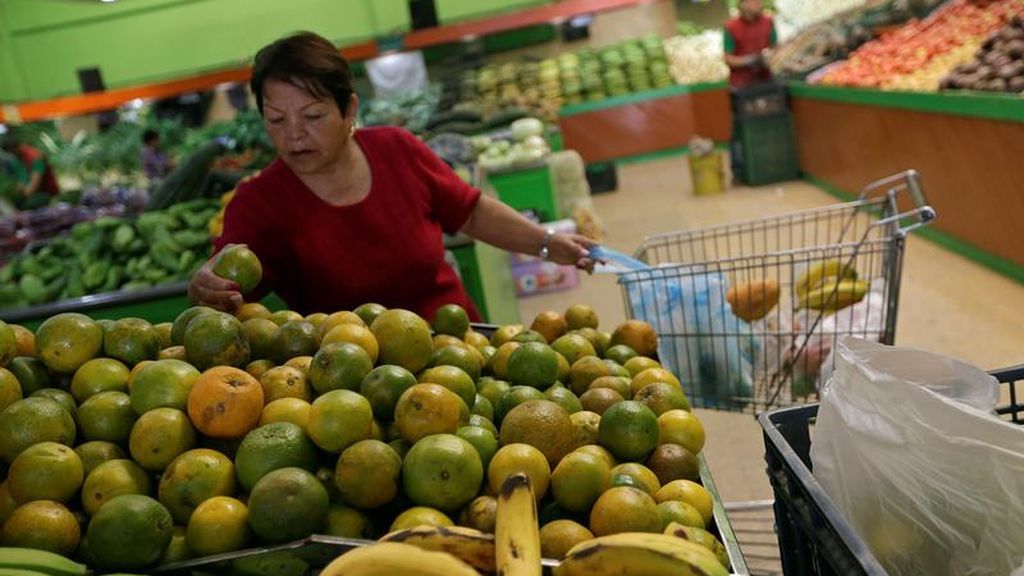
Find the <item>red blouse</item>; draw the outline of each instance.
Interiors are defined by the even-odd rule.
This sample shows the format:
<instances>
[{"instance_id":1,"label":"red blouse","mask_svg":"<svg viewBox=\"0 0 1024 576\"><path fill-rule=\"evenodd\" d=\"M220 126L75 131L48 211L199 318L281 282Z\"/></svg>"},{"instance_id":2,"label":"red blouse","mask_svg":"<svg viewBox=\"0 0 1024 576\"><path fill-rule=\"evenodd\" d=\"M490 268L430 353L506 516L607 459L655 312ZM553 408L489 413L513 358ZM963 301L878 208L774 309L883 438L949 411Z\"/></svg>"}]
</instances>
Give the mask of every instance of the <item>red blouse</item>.
<instances>
[{"instance_id":1,"label":"red blouse","mask_svg":"<svg viewBox=\"0 0 1024 576\"><path fill-rule=\"evenodd\" d=\"M400 128L382 127L357 130L355 139L368 161L373 181L368 196L354 205L334 206L317 197L279 158L254 178L240 185L225 213L223 233L215 242L215 251L231 243L246 243L260 258L265 273L256 297L274 290L292 309L302 313L346 311L368 302L412 310L430 321L439 306L452 302L465 307L473 321L480 317L452 267L445 263L442 231L453 235L466 223L480 196L480 191L468 185L421 141Z\"/></svg>"}]
</instances>

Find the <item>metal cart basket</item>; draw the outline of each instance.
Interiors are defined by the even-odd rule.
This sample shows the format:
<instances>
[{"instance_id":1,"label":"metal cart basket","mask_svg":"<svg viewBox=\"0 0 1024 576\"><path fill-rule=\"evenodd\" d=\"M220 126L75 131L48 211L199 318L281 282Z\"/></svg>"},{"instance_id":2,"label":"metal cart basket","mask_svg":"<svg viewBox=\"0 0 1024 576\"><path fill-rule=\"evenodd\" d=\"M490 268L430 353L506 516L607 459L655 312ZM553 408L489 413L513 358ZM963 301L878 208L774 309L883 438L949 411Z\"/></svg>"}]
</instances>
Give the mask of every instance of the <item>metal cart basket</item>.
<instances>
[{"instance_id":1,"label":"metal cart basket","mask_svg":"<svg viewBox=\"0 0 1024 576\"><path fill-rule=\"evenodd\" d=\"M936 212L925 201L917 173L911 170L868 184L855 201L768 218L689 231L682 231L647 237L634 256L652 267L619 275L628 316L651 323L659 338L659 355L662 363L680 378L693 406L716 409L754 411L806 401L816 395L817 385L832 370L831 344L838 336L850 334L891 344L894 338L906 233L933 220Z\"/></svg>"}]
</instances>

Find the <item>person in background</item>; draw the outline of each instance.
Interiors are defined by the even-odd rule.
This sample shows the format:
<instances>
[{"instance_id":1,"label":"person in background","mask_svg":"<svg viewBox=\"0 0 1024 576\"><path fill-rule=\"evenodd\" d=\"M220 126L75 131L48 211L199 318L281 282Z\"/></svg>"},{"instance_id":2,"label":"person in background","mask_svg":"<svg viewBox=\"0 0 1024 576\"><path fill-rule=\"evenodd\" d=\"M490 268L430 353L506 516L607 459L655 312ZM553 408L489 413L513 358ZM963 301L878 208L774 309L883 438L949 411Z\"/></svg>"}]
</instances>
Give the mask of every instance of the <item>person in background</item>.
<instances>
[{"instance_id":1,"label":"person in background","mask_svg":"<svg viewBox=\"0 0 1024 576\"><path fill-rule=\"evenodd\" d=\"M143 168L147 178L151 181L157 181L162 179L171 171L172 167L170 160L166 153L161 149L158 133L152 129L147 129L143 135L143 147L141 151L141 156Z\"/></svg>"},{"instance_id":2,"label":"person in background","mask_svg":"<svg viewBox=\"0 0 1024 576\"><path fill-rule=\"evenodd\" d=\"M263 265L262 284L244 298L256 301L271 290L281 296L290 308L301 313L346 311L368 302L410 310L430 319L442 304L460 304L477 322L481 318L452 267L445 261L442 233L461 233L506 250L537 255L543 259L590 270L594 266L588 255L593 243L581 235L560 233L539 226L506 205L464 182L424 143L405 130L394 127L356 128L358 103L348 63L330 41L308 31L284 38L261 49L255 59L250 87L279 158L239 187L225 211L223 232L214 245L216 252L231 244L247 244ZM212 273L213 256L193 277L189 291L190 302L233 312L244 300L237 285Z\"/></svg>"},{"instance_id":3,"label":"person in background","mask_svg":"<svg viewBox=\"0 0 1024 576\"><path fill-rule=\"evenodd\" d=\"M731 144L731 158L733 178L741 182L744 177L744 165L742 147L739 136L741 119L737 115L738 93L751 86L772 82L771 72L765 61L764 54L766 50L776 45L776 33L772 18L764 14L762 0L740 0L738 17L732 18L725 23L723 34L725 60L730 70L730 82L733 106L733 136Z\"/></svg>"},{"instance_id":4,"label":"person in background","mask_svg":"<svg viewBox=\"0 0 1024 576\"><path fill-rule=\"evenodd\" d=\"M764 14L762 0L741 0L739 4L740 15L726 22L723 36L726 62L730 69L730 85L734 88L741 88L760 83L771 81L771 73L764 60L763 53L766 49L775 46L777 41L774 23L771 17Z\"/></svg>"},{"instance_id":5,"label":"person in background","mask_svg":"<svg viewBox=\"0 0 1024 576\"><path fill-rule=\"evenodd\" d=\"M52 197L60 193L58 182L54 172L43 152L23 142L16 133L8 132L2 136L2 150L16 159L17 163L14 168L15 175L18 180L16 205L19 209L27 210L46 205Z\"/></svg>"}]
</instances>

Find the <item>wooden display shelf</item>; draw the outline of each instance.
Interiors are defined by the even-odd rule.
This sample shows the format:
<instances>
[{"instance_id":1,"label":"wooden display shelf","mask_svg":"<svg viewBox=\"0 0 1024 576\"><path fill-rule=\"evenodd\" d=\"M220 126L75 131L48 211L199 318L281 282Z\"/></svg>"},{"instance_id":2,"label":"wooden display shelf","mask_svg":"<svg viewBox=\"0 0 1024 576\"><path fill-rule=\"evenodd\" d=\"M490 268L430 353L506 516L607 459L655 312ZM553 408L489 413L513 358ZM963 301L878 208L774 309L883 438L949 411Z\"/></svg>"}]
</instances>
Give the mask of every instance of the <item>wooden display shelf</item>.
<instances>
[{"instance_id":1,"label":"wooden display shelf","mask_svg":"<svg viewBox=\"0 0 1024 576\"><path fill-rule=\"evenodd\" d=\"M1024 98L985 94L894 93L870 90L810 86L801 84L790 87L800 165L805 174L825 187L850 193L858 191L871 180L911 168L920 171L926 198L938 214L932 227L947 237L937 240L969 257L1009 275L1024 279L1024 237L1017 233L1020 214L1024 213L1024 200L1020 154L1024 133Z\"/></svg>"},{"instance_id":2,"label":"wooden display shelf","mask_svg":"<svg viewBox=\"0 0 1024 576\"><path fill-rule=\"evenodd\" d=\"M577 150L587 163L617 160L685 147L694 136L709 138L719 143L728 142L731 136L731 112L728 88L723 82L672 87L566 107L559 112L559 123L566 148Z\"/></svg>"}]
</instances>

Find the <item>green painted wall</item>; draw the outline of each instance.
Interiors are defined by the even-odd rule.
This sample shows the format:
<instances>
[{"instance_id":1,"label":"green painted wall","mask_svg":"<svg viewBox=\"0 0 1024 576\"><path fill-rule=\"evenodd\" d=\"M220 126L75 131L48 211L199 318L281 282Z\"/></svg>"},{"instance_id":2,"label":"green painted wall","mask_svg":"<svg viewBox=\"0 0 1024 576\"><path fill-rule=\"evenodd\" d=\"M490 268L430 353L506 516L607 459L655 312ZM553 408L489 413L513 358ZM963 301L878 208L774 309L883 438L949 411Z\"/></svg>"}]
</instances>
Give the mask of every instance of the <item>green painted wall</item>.
<instances>
[{"instance_id":1,"label":"green painted wall","mask_svg":"<svg viewBox=\"0 0 1024 576\"><path fill-rule=\"evenodd\" d=\"M20 101L42 99L78 93L77 69L98 66L109 89L162 80L248 63L256 49L278 37L297 30L313 30L342 45L410 29L406 0L291 0L287 2L243 0L124 0L110 4L56 0L0 0L0 101ZM440 21L451 22L549 3L549 0L437 0Z\"/></svg>"},{"instance_id":2,"label":"green painted wall","mask_svg":"<svg viewBox=\"0 0 1024 576\"><path fill-rule=\"evenodd\" d=\"M438 19L443 24L491 14L532 7L551 3L551 0L489 0L485 1L477 0L435 0L436 4Z\"/></svg>"},{"instance_id":3,"label":"green painted wall","mask_svg":"<svg viewBox=\"0 0 1024 576\"><path fill-rule=\"evenodd\" d=\"M6 8L4 0L0 0L0 102L9 101L24 98L24 89L22 77L15 58L10 37L9 24L9 19L6 14Z\"/></svg>"},{"instance_id":4,"label":"green painted wall","mask_svg":"<svg viewBox=\"0 0 1024 576\"><path fill-rule=\"evenodd\" d=\"M375 29L377 34L387 34L399 32L405 32L409 30L411 25L408 9L407 0L365 0L372 10L375 23Z\"/></svg>"},{"instance_id":5,"label":"green painted wall","mask_svg":"<svg viewBox=\"0 0 1024 576\"><path fill-rule=\"evenodd\" d=\"M7 15L11 48L5 51L26 74L22 90L8 89L12 66L0 60L0 98L17 100L46 98L79 92L76 69L99 65L108 88L172 78L246 63L261 45L295 30L313 30L340 44L369 39L383 33L409 28L403 0L293 0L289 2L255 2L251 0L151 0L105 4L74 3L57 0L0 0Z\"/></svg>"}]
</instances>

